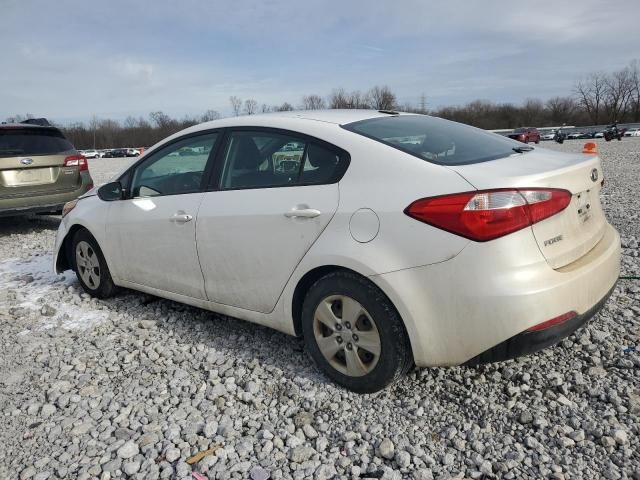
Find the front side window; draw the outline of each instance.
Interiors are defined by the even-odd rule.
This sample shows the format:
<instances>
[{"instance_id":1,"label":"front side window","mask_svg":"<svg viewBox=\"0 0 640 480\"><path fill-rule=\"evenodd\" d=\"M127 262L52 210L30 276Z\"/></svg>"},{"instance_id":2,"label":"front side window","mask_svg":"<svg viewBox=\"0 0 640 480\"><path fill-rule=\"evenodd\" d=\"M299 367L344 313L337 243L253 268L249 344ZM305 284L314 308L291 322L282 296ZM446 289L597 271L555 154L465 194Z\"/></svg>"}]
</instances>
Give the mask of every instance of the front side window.
<instances>
[{"instance_id":1,"label":"front side window","mask_svg":"<svg viewBox=\"0 0 640 480\"><path fill-rule=\"evenodd\" d=\"M340 155L327 147L315 142L280 133L248 131L238 131L231 133L225 150L224 163L220 185L222 189L259 188L329 183L336 181L336 177L342 164Z\"/></svg>"},{"instance_id":2,"label":"front side window","mask_svg":"<svg viewBox=\"0 0 640 480\"><path fill-rule=\"evenodd\" d=\"M153 154L140 165L136 169L134 173L131 188L132 197L143 197L192 193L200 190L203 177L208 160L217 138L217 132L184 139L172 144Z\"/></svg>"},{"instance_id":3,"label":"front side window","mask_svg":"<svg viewBox=\"0 0 640 480\"><path fill-rule=\"evenodd\" d=\"M360 134L401 150L430 162L445 165L460 165L477 163L507 157L514 154L514 147L520 147L519 143L505 137L462 124L435 117L420 115L399 115L369 119L344 125L345 129Z\"/></svg>"}]
</instances>

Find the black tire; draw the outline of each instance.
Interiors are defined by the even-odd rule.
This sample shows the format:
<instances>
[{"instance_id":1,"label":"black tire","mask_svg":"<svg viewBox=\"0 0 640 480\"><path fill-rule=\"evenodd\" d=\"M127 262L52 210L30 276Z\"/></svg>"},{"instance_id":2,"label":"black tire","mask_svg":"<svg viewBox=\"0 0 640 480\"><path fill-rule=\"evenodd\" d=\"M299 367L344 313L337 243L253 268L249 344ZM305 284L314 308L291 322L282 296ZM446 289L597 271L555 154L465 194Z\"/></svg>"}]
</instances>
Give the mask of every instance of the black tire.
<instances>
[{"instance_id":1,"label":"black tire","mask_svg":"<svg viewBox=\"0 0 640 480\"><path fill-rule=\"evenodd\" d=\"M84 290L90 295L101 299L105 299L113 296L118 292L118 287L114 284L109 270L103 254L96 240L86 229L80 229L74 236L69 254L77 277ZM78 269L84 268L78 266L77 250L78 246L82 241L87 243L97 258L99 269L96 275L99 277L99 282L95 285L91 285L83 279L83 276Z\"/></svg>"},{"instance_id":2,"label":"black tire","mask_svg":"<svg viewBox=\"0 0 640 480\"><path fill-rule=\"evenodd\" d=\"M316 281L307 292L302 309L302 329L307 352L318 367L334 382L349 390L359 393L372 393L381 390L405 374L413 365L413 358L408 336L399 314L391 302L379 288L364 278L350 272L339 271L328 274ZM316 309L323 300L333 295L349 297L359 303L371 317L379 334L380 342L380 356L371 371L362 376L352 376L342 373L331 365L321 352L314 333L314 317Z\"/></svg>"}]
</instances>

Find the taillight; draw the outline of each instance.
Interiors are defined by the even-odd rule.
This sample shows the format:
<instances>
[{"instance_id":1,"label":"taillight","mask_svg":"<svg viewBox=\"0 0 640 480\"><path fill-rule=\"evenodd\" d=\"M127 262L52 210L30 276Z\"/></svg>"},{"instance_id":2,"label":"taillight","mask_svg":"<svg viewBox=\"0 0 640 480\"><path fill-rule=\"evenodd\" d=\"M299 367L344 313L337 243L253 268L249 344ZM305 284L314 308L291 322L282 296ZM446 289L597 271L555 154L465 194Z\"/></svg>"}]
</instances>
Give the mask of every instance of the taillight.
<instances>
[{"instance_id":1,"label":"taillight","mask_svg":"<svg viewBox=\"0 0 640 480\"><path fill-rule=\"evenodd\" d=\"M475 241L484 242L515 232L556 214L567 207L571 199L571 193L565 190L555 189L525 188L527 189L504 189L468 192L421 199L414 202L405 209L405 213L411 217L428 224Z\"/></svg>"},{"instance_id":2,"label":"taillight","mask_svg":"<svg viewBox=\"0 0 640 480\"><path fill-rule=\"evenodd\" d=\"M86 158L82 155L73 155L65 158L64 163L64 167L78 167L78 171L83 171L88 170L88 164Z\"/></svg>"}]
</instances>

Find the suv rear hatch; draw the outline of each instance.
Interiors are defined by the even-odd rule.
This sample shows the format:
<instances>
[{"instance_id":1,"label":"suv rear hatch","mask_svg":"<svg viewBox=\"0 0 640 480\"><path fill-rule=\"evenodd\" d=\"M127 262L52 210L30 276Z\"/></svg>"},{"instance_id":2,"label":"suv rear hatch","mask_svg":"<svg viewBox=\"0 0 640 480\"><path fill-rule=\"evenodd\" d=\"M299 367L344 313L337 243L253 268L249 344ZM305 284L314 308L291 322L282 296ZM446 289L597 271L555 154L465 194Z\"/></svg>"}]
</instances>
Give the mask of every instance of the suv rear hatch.
<instances>
[{"instance_id":1,"label":"suv rear hatch","mask_svg":"<svg viewBox=\"0 0 640 480\"><path fill-rule=\"evenodd\" d=\"M76 161L74 166L65 166L65 159L70 156L78 155L73 146L62 134L58 129L54 128L30 126L0 126L0 199L8 199L60 193L76 190L81 184L80 172Z\"/></svg>"},{"instance_id":2,"label":"suv rear hatch","mask_svg":"<svg viewBox=\"0 0 640 480\"><path fill-rule=\"evenodd\" d=\"M560 213L534 224L531 228L541 252L551 267L557 269L573 262L589 252L603 236L607 223L600 201L600 192L603 175L599 158L594 155L562 153L543 149L538 149L528 152L515 154L508 157L478 164L454 166L449 167L458 173L478 189L533 187L560 188L570 191L572 195L570 204Z\"/></svg>"}]
</instances>

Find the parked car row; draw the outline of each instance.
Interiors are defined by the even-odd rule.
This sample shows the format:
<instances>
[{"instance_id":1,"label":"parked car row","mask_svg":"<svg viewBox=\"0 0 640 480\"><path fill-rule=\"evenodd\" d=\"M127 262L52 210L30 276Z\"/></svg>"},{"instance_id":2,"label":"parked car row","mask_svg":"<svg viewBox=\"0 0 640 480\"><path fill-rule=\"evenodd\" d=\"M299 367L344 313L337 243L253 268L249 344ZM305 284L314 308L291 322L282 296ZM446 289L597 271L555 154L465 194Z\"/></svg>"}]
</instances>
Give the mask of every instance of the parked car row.
<instances>
[{"instance_id":1,"label":"parked car row","mask_svg":"<svg viewBox=\"0 0 640 480\"><path fill-rule=\"evenodd\" d=\"M109 158L132 157L136 157L140 155L141 151L135 148L118 148L116 149L104 149L98 150L94 149L80 150L79 152L87 158L89 159L96 158Z\"/></svg>"},{"instance_id":2,"label":"parked car row","mask_svg":"<svg viewBox=\"0 0 640 480\"><path fill-rule=\"evenodd\" d=\"M582 139L605 138L605 130L599 131L592 130L590 131L574 131L567 134L567 139ZM621 129L624 137L640 137L640 128L631 128L629 129ZM541 136L541 140L546 141L554 140L556 132L556 130L551 130ZM512 133L509 137L512 138L517 139Z\"/></svg>"}]
</instances>

